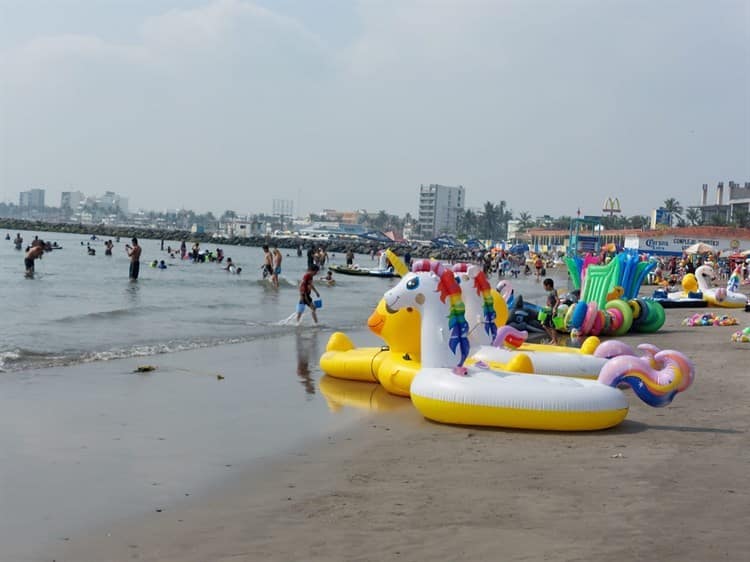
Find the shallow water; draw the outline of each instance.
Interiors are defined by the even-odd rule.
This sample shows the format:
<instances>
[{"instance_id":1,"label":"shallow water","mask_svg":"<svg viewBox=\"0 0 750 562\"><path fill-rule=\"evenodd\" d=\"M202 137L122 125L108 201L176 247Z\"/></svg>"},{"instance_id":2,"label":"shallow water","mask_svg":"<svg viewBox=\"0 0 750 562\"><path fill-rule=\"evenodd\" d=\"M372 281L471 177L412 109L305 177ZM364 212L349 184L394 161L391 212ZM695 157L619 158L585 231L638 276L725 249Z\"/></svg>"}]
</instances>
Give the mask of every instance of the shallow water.
<instances>
[{"instance_id":1,"label":"shallow water","mask_svg":"<svg viewBox=\"0 0 750 562\"><path fill-rule=\"evenodd\" d=\"M0 325L0 370L10 371L31 368L168 352L280 336L290 333L295 327L283 323L294 312L298 298L297 286L306 267L306 258L287 251L282 267L281 287L277 290L261 278L262 249L247 247L224 247L225 255L244 269L240 275L229 274L217 263L193 263L189 260L171 259L156 240L142 240L143 252L138 283L128 281L129 262L124 249L125 240L115 244L112 256L104 256L104 241L73 234L21 232L26 244L37 234L43 239L56 241L64 248L46 254L36 262L36 274L33 280L24 279L23 252L14 250L11 241L0 240L0 284L3 288L3 321ZM363 326L380 296L395 281L375 278L338 278L334 288L317 283L324 303L319 315L322 326L344 330ZM148 267L153 259L164 259L169 267L165 270ZM95 246L96 256L88 256L86 244ZM370 256L358 256L361 264L370 265ZM178 243L165 241L165 246L179 247ZM334 263L341 262L344 256L334 256ZM312 323L307 313L303 323ZM206 248L215 249L218 245L208 244Z\"/></svg>"},{"instance_id":2,"label":"shallow water","mask_svg":"<svg viewBox=\"0 0 750 562\"><path fill-rule=\"evenodd\" d=\"M12 241L0 240L0 283L4 302L0 330L0 370L8 371L154 354L283 336L296 328L289 320L295 310L298 297L297 287L306 267L306 256L297 257L296 252L285 250L280 289L275 289L261 278L262 249L249 247L224 246L225 254L244 270L240 275L229 274L217 263L193 263L189 260L171 259L158 240L142 240L143 252L138 283L128 281L128 259L125 252L125 238L115 245L112 256L104 256L104 239L92 240L83 235L21 231L25 245L38 235L45 240L58 242L63 248L46 254L37 262L34 280L24 279L23 252L14 250ZM319 315L322 329L345 331L362 327L383 293L399 280L335 275L336 283L333 287L317 282L324 303ZM528 301L541 302L543 293L541 286L530 278L523 278L512 282ZM377 265L369 256L357 255L355 262L367 267ZM149 267L150 261L163 259L168 265L166 271ZM333 255L332 263L343 263L344 255ZM179 248L178 242L164 241L164 247ZM95 247L96 255L88 256L87 244ZM311 324L311 317L306 313L302 323ZM204 249L216 249L216 244L203 244Z\"/></svg>"}]
</instances>

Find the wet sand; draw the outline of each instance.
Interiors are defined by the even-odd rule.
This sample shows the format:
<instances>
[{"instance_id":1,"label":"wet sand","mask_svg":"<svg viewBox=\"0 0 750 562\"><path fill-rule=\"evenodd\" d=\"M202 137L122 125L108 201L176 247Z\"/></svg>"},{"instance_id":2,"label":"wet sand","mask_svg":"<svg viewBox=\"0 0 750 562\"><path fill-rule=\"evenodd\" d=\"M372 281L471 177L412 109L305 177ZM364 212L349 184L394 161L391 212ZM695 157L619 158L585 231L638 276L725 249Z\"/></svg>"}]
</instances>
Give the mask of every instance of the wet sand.
<instances>
[{"instance_id":1,"label":"wet sand","mask_svg":"<svg viewBox=\"0 0 750 562\"><path fill-rule=\"evenodd\" d=\"M375 413L364 422L333 431L314 442L300 443L196 495L141 515L88 528L63 539L53 537L36 551L34 560L92 562L136 560L187 562L285 561L482 560L678 560L682 561L745 560L750 549L750 399L750 344L730 343L729 336L737 327L683 327L679 323L694 310L668 310L667 323L657 335L623 337L630 344L645 342L685 352L697 365L696 384L666 408L651 409L626 390L631 406L627 420L616 429L587 433L548 433L438 425L425 420L410 406L384 399L395 411ZM742 328L750 323L750 315L742 311L722 311L736 316ZM201 458L198 449L183 462Z\"/></svg>"}]
</instances>

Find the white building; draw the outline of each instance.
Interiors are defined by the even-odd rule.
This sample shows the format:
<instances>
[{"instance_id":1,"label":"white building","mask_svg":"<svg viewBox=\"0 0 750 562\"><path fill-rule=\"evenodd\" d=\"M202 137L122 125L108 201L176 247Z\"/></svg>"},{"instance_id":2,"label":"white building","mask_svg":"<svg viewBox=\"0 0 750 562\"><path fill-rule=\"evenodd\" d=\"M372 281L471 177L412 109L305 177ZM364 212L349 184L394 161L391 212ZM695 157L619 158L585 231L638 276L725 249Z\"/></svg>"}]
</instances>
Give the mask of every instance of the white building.
<instances>
[{"instance_id":1,"label":"white building","mask_svg":"<svg viewBox=\"0 0 750 562\"><path fill-rule=\"evenodd\" d=\"M45 189L32 189L24 192L20 192L19 197L19 207L21 207L30 210L44 210L45 204Z\"/></svg>"},{"instance_id":2,"label":"white building","mask_svg":"<svg viewBox=\"0 0 750 562\"><path fill-rule=\"evenodd\" d=\"M82 192L78 191L72 191L74 192L67 191L69 192L61 192L61 200L60 207L63 209L77 210L86 197Z\"/></svg>"},{"instance_id":3,"label":"white building","mask_svg":"<svg viewBox=\"0 0 750 562\"><path fill-rule=\"evenodd\" d=\"M96 202L99 207L109 211L113 211L119 209L123 214L128 214L128 199L110 191L106 191L103 195L97 198Z\"/></svg>"},{"instance_id":4,"label":"white building","mask_svg":"<svg viewBox=\"0 0 750 562\"><path fill-rule=\"evenodd\" d=\"M464 210L465 192L463 186L452 187L435 184L429 185L420 185L419 204L419 214L418 218L420 231L423 238L429 238L446 234L456 234L459 216Z\"/></svg>"}]
</instances>

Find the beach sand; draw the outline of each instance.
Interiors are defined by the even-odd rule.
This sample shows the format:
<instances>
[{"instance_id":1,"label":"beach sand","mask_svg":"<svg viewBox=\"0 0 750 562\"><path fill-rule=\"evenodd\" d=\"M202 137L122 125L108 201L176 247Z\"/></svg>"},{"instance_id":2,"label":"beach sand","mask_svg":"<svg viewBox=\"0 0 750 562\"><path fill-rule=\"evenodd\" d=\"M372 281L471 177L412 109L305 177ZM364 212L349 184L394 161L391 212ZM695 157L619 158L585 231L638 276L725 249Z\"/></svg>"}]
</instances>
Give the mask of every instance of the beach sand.
<instances>
[{"instance_id":1,"label":"beach sand","mask_svg":"<svg viewBox=\"0 0 750 562\"><path fill-rule=\"evenodd\" d=\"M737 327L683 327L680 322L694 311L669 309L666 324L659 333L622 338L632 345L644 342L685 352L696 364L696 383L666 408L654 409L642 404L631 391L626 391L631 405L627 420L615 429L586 433L536 432L439 425L424 420L410 405L381 412L270 457L198 494L149 513L90 528L62 539L54 537L35 554L34 560L92 562L139 560L168 562L452 560L672 560L679 561L746 560L750 549L750 399L750 344L730 343L729 336ZM743 327L750 324L750 313L704 309L733 314ZM171 358L173 366L190 359L178 353Z\"/></svg>"}]
</instances>

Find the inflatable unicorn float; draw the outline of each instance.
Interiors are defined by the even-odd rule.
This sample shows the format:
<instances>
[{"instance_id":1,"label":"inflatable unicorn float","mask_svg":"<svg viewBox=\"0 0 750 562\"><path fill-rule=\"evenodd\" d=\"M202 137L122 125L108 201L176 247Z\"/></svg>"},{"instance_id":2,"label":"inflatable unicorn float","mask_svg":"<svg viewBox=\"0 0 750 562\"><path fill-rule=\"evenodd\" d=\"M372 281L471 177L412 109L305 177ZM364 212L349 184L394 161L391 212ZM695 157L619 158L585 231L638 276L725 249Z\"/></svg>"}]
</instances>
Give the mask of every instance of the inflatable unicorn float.
<instances>
[{"instance_id":1,"label":"inflatable unicorn float","mask_svg":"<svg viewBox=\"0 0 750 562\"><path fill-rule=\"evenodd\" d=\"M513 330L505 325L508 315L507 307L501 295L491 287L482 269L476 266L458 263L452 269L457 281L463 288L466 307L466 317L470 327L469 336L476 351L470 361L480 361L495 369L507 371L596 378L606 361L613 356L624 354L635 355L636 351L621 342L613 341L602 342L596 337L588 337L579 348L526 343L527 333ZM366 323L369 329L384 340L385 345L376 347L357 347L345 333L336 331L332 334L320 359L322 372L337 379L380 383L389 393L409 397L412 380L420 368L421 350L421 313L411 306L398 311L388 311L382 298ZM394 255L389 259L400 268L399 275L408 275L408 268Z\"/></svg>"},{"instance_id":2,"label":"inflatable unicorn float","mask_svg":"<svg viewBox=\"0 0 750 562\"><path fill-rule=\"evenodd\" d=\"M742 293L734 291L724 287L713 287L712 283L716 278L715 272L711 266L707 265L702 265L696 269L695 276L699 290L704 300L708 301L709 306L713 306L729 308L745 308L748 302L748 297Z\"/></svg>"},{"instance_id":3,"label":"inflatable unicorn float","mask_svg":"<svg viewBox=\"0 0 750 562\"><path fill-rule=\"evenodd\" d=\"M469 324L460 286L452 271L435 261L419 260L395 287L384 294L385 310L389 313L411 309L421 313L420 339L421 347L420 367L411 383L410 392L413 404L428 419L446 423L563 431L605 429L619 424L627 414L629 406L624 394L617 386L629 385L641 399L653 406L668 405L677 393L688 389L694 378L694 365L680 352L669 350L654 350L651 358L623 355L608 360L595 380L547 375L521 373L491 369L482 361L467 367L466 362L471 349Z\"/></svg>"}]
</instances>

